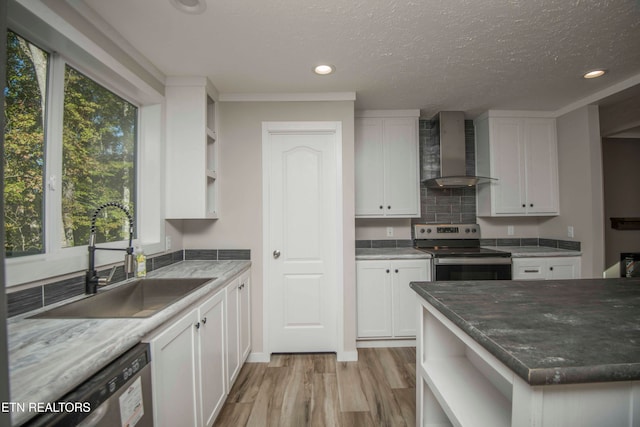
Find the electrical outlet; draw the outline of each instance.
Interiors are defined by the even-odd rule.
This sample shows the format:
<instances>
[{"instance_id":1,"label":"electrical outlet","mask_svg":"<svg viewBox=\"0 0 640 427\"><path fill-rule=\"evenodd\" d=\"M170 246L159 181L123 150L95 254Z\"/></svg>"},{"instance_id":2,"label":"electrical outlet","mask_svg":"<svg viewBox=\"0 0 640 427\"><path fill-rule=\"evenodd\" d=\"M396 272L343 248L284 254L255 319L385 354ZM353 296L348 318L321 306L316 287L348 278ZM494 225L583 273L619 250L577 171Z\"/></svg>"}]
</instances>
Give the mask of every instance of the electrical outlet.
<instances>
[{"instance_id":1,"label":"electrical outlet","mask_svg":"<svg viewBox=\"0 0 640 427\"><path fill-rule=\"evenodd\" d=\"M508 226L507 227L507 235L509 236L513 236L514 234L514 226L510 225Z\"/></svg>"},{"instance_id":2,"label":"electrical outlet","mask_svg":"<svg viewBox=\"0 0 640 427\"><path fill-rule=\"evenodd\" d=\"M574 227L572 226L568 226L567 230L567 234L569 238L573 238L574 236Z\"/></svg>"},{"instance_id":3,"label":"electrical outlet","mask_svg":"<svg viewBox=\"0 0 640 427\"><path fill-rule=\"evenodd\" d=\"M172 245L172 241L171 236L166 236L165 239L165 250L170 250Z\"/></svg>"},{"instance_id":4,"label":"electrical outlet","mask_svg":"<svg viewBox=\"0 0 640 427\"><path fill-rule=\"evenodd\" d=\"M387 227L386 229L386 233L387 237L393 237L394 233L393 227Z\"/></svg>"}]
</instances>

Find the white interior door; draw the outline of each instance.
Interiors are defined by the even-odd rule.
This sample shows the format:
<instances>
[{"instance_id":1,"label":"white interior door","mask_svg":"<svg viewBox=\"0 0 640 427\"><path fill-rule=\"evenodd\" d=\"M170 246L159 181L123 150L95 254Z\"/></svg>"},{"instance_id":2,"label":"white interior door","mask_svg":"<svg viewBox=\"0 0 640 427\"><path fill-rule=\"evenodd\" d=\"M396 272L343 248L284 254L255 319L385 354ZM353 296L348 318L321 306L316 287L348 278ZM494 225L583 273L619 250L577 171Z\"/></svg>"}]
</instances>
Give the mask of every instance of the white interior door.
<instances>
[{"instance_id":1,"label":"white interior door","mask_svg":"<svg viewBox=\"0 0 640 427\"><path fill-rule=\"evenodd\" d=\"M341 255L341 183L339 150L341 139L340 123L328 122L263 123L264 189L265 220L264 231L265 294L269 353L294 352L338 351L338 301L342 280L338 272L338 260Z\"/></svg>"}]
</instances>

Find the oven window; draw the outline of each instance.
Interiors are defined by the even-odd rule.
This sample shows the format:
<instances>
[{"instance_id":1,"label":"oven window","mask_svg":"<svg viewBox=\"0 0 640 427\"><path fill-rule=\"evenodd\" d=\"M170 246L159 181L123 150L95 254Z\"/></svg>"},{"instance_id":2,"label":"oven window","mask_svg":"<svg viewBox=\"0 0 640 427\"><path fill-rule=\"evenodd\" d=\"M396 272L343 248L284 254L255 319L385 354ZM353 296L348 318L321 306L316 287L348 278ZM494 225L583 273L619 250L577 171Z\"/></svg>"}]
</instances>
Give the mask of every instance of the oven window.
<instances>
[{"instance_id":1,"label":"oven window","mask_svg":"<svg viewBox=\"0 0 640 427\"><path fill-rule=\"evenodd\" d=\"M511 265L508 264L504 265L436 265L436 281L456 281L493 280L511 280Z\"/></svg>"}]
</instances>

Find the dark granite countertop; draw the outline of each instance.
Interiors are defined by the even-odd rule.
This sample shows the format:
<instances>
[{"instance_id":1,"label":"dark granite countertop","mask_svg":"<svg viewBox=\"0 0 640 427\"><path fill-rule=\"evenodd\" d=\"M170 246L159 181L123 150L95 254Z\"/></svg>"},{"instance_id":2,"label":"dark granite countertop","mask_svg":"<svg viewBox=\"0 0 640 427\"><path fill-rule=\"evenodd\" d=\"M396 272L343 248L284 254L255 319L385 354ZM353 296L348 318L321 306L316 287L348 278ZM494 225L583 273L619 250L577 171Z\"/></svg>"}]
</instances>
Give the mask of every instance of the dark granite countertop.
<instances>
[{"instance_id":1,"label":"dark granite countertop","mask_svg":"<svg viewBox=\"0 0 640 427\"><path fill-rule=\"evenodd\" d=\"M522 378L531 385L541 385L640 380L640 278L533 281L504 281L414 282L410 285L417 293Z\"/></svg>"}]
</instances>

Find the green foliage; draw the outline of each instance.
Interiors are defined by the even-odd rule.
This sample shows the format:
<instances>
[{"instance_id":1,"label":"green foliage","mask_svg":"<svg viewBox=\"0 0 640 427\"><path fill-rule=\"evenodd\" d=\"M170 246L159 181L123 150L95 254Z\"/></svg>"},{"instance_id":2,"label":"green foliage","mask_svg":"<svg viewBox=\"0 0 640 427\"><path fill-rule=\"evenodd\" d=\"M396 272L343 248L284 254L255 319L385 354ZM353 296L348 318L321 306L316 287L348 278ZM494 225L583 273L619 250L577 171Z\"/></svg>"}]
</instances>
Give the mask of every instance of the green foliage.
<instances>
[{"instance_id":1,"label":"green foliage","mask_svg":"<svg viewBox=\"0 0 640 427\"><path fill-rule=\"evenodd\" d=\"M107 202L116 201L128 206L132 215L135 196L135 171L134 166L137 117L137 108L67 65L64 82L64 101L62 134L61 221L61 247L86 245L88 241L91 216L97 207ZM41 71L46 69L47 56L9 31L7 69L5 151L5 216L6 240L5 251L8 257L44 252L43 212L46 115L42 98L46 92L46 76ZM97 232L98 242L122 240L128 238L129 225L124 215L117 209L105 209L97 220Z\"/></svg>"},{"instance_id":2,"label":"green foliage","mask_svg":"<svg viewBox=\"0 0 640 427\"><path fill-rule=\"evenodd\" d=\"M44 123L44 112L42 108L42 98L37 81L35 69L32 60L17 36L10 32L7 38L7 87L5 91L5 170L4 181L5 213L5 251L8 257L29 253L39 253L44 251L43 227Z\"/></svg>"},{"instance_id":3,"label":"green foliage","mask_svg":"<svg viewBox=\"0 0 640 427\"><path fill-rule=\"evenodd\" d=\"M137 112L136 108L72 68L67 67L65 77L64 123L63 136L63 196L62 205L64 232L67 246L83 245L88 241L91 214L96 207L110 201L119 201L132 209L131 201L134 195L134 182L133 163L134 159ZM128 225L119 211L113 209L97 220L97 233L98 241L110 241L128 238Z\"/></svg>"}]
</instances>

